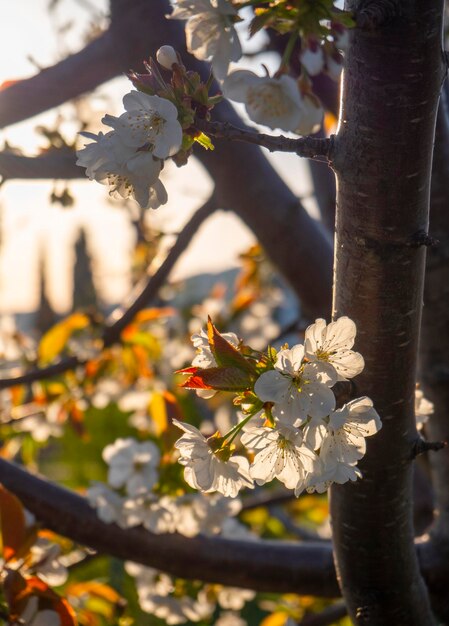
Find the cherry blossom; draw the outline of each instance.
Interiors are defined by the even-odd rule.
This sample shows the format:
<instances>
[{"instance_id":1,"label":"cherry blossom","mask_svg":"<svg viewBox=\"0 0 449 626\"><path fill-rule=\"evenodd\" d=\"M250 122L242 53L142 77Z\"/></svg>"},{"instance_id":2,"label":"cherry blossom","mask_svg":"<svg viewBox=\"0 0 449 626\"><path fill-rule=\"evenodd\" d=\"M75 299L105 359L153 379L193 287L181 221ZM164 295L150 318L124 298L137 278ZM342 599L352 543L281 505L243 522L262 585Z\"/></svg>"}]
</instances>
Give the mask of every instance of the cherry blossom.
<instances>
[{"instance_id":1,"label":"cherry blossom","mask_svg":"<svg viewBox=\"0 0 449 626\"><path fill-rule=\"evenodd\" d=\"M295 490L295 495L299 495L306 485L306 474L316 471L319 462L316 454L308 447L304 445L302 433L298 430L278 423L275 428L264 427L260 428L254 428L244 433L242 437L242 443L249 448L258 451L250 468L250 474L257 484L262 485L276 478L288 488Z\"/></svg>"},{"instance_id":2,"label":"cherry blossom","mask_svg":"<svg viewBox=\"0 0 449 626\"><path fill-rule=\"evenodd\" d=\"M418 428L421 429L428 420L430 415L434 413L434 406L432 402L425 398L422 390L418 388L415 391L415 415Z\"/></svg>"},{"instance_id":3,"label":"cherry blossom","mask_svg":"<svg viewBox=\"0 0 449 626\"><path fill-rule=\"evenodd\" d=\"M138 91L132 91L124 96L123 103L126 112L118 117L107 115L102 119L103 123L113 128L125 145L136 149L148 146L152 155L163 160L177 153L181 147L182 139L182 128L178 121L178 111L173 103L156 95L152 96Z\"/></svg>"},{"instance_id":4,"label":"cherry blossom","mask_svg":"<svg viewBox=\"0 0 449 626\"><path fill-rule=\"evenodd\" d=\"M91 133L82 133L86 137L94 140L82 149L77 151L77 164L86 168L86 174L90 179L108 185L110 196L125 198L133 196L142 208L156 208L167 202L167 194L162 182L158 179L162 166L162 160L154 158L151 151L146 150L138 151L134 148L126 145L113 130L104 135L101 131L98 135Z\"/></svg>"},{"instance_id":5,"label":"cherry blossom","mask_svg":"<svg viewBox=\"0 0 449 626\"><path fill-rule=\"evenodd\" d=\"M235 101L244 103L248 115L252 121L265 125L273 129L279 128L283 130L295 132L300 124L303 113L303 103L297 82L292 78L286 75L276 78L272 78L268 76L261 77L247 70L239 70L230 74L223 83L223 92L229 98Z\"/></svg>"},{"instance_id":6,"label":"cherry blossom","mask_svg":"<svg viewBox=\"0 0 449 626\"><path fill-rule=\"evenodd\" d=\"M108 445L103 451L103 459L109 464L108 481L113 488L119 488L125 486L127 491L130 496L135 496L146 492L152 488L158 479L157 467L160 459L160 454L156 445L150 441L140 443L131 438L123 439L119 438L112 444Z\"/></svg>"},{"instance_id":7,"label":"cherry blossom","mask_svg":"<svg viewBox=\"0 0 449 626\"><path fill-rule=\"evenodd\" d=\"M343 381L358 375L364 369L364 360L361 354L351 350L354 344L356 333L356 325L349 317L342 317L326 326L325 319L318 319L305 330L305 355L311 362L317 362L328 371L331 377L333 369L338 373L338 380Z\"/></svg>"},{"instance_id":8,"label":"cherry blossom","mask_svg":"<svg viewBox=\"0 0 449 626\"><path fill-rule=\"evenodd\" d=\"M262 374L255 383L254 391L263 402L274 402L272 413L278 420L293 426L298 426L304 422L308 416L325 417L335 408L335 397L330 388L336 381L336 372L327 367L323 368L321 362L310 363L304 362L304 346L298 344L291 349L284 349L279 352L273 369Z\"/></svg>"},{"instance_id":9,"label":"cherry blossom","mask_svg":"<svg viewBox=\"0 0 449 626\"><path fill-rule=\"evenodd\" d=\"M177 0L174 11L170 17L177 19L188 19L185 27L187 46L188 51L193 54L196 58L207 61L211 61L214 74L220 81L227 75L230 62L239 60L242 54L242 50L234 24L238 17L238 13L231 3L226 0Z\"/></svg>"},{"instance_id":10,"label":"cherry blossom","mask_svg":"<svg viewBox=\"0 0 449 626\"><path fill-rule=\"evenodd\" d=\"M312 420L306 429L305 440L314 448L319 448L319 455L323 465L323 473L319 482L343 482L356 479L361 474L354 466L364 455L366 451L366 445L365 438L373 435L381 429L382 424L379 416L373 407L371 399L365 396L351 401L340 409L331 412L327 420Z\"/></svg>"},{"instance_id":11,"label":"cherry blossom","mask_svg":"<svg viewBox=\"0 0 449 626\"><path fill-rule=\"evenodd\" d=\"M227 497L235 497L242 487L254 488L253 482L249 474L249 462L244 456L233 456L225 461L220 459L218 455L213 451L205 437L192 425L174 420L172 422L186 433L175 443L175 447L180 451L181 457L178 462L185 466L184 477L187 483L192 487L205 492L217 491Z\"/></svg>"}]
</instances>

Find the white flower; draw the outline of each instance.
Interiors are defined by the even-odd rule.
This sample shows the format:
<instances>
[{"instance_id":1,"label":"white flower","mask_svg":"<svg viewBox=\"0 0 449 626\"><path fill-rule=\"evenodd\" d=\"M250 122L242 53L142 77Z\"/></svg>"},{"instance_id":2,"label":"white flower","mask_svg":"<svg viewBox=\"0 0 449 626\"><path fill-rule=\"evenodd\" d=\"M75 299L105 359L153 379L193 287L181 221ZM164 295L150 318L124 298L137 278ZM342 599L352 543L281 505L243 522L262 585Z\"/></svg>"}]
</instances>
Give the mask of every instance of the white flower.
<instances>
[{"instance_id":1,"label":"white flower","mask_svg":"<svg viewBox=\"0 0 449 626\"><path fill-rule=\"evenodd\" d=\"M211 449L205 437L192 425L174 420L172 422L186 433L175 443L175 447L180 451L181 457L178 462L185 466L184 477L187 483L194 488L206 492L217 491L228 497L235 497L242 487L254 488L253 482L249 474L249 461L243 456L234 456L223 462Z\"/></svg>"},{"instance_id":2,"label":"white flower","mask_svg":"<svg viewBox=\"0 0 449 626\"><path fill-rule=\"evenodd\" d=\"M428 421L430 415L434 413L434 407L433 403L425 398L422 390L418 388L415 391L415 415L418 428L421 429L424 424Z\"/></svg>"},{"instance_id":3,"label":"white flower","mask_svg":"<svg viewBox=\"0 0 449 626\"><path fill-rule=\"evenodd\" d=\"M187 49L197 58L202 60L211 61L214 74L220 81L227 75L230 62L239 60L242 54L242 50L234 24L238 15L236 10L228 0L177 0L174 12L171 17L177 19L188 19L185 28L186 33Z\"/></svg>"},{"instance_id":4,"label":"white flower","mask_svg":"<svg viewBox=\"0 0 449 626\"><path fill-rule=\"evenodd\" d=\"M251 476L259 486L276 478L283 483L290 489L295 489L295 495L299 495L305 487L307 474L316 471L319 462L316 454L304 444L302 435L299 430L284 425L278 424L275 429L266 427L253 429L242 436L242 442L245 446L258 451L250 468Z\"/></svg>"},{"instance_id":5,"label":"white flower","mask_svg":"<svg viewBox=\"0 0 449 626\"><path fill-rule=\"evenodd\" d=\"M218 619L215 621L214 626L247 626L247 622L241 618L240 614L230 611L226 611L221 613Z\"/></svg>"},{"instance_id":6,"label":"white flower","mask_svg":"<svg viewBox=\"0 0 449 626\"><path fill-rule=\"evenodd\" d=\"M39 610L39 601L37 596L31 596L26 605L25 608L21 614L19 623L25 626L60 626L61 620L57 612L49 609Z\"/></svg>"},{"instance_id":7,"label":"white flower","mask_svg":"<svg viewBox=\"0 0 449 626\"><path fill-rule=\"evenodd\" d=\"M296 131L300 124L303 113L303 104L297 82L291 77L283 75L279 78L261 77L247 70L238 70L229 75L223 83L223 91L225 96L235 101L244 103L248 115L252 121L265 125L273 129L279 128L286 131Z\"/></svg>"},{"instance_id":8,"label":"white flower","mask_svg":"<svg viewBox=\"0 0 449 626\"><path fill-rule=\"evenodd\" d=\"M297 345L290 349L281 350L278 354L274 370L270 370L262 374L255 383L254 392L264 402L274 402L272 413L278 420L293 426L298 426L304 422L308 416L317 417L326 417L335 407L335 397L330 388L336 381L337 375L330 367L323 368L321 362L308 363L304 362L304 346Z\"/></svg>"},{"instance_id":9,"label":"white flower","mask_svg":"<svg viewBox=\"0 0 449 626\"><path fill-rule=\"evenodd\" d=\"M158 49L156 54L156 58L159 64L163 67L168 70L172 69L173 65L179 63L176 51L172 46L168 45L163 45Z\"/></svg>"},{"instance_id":10,"label":"white flower","mask_svg":"<svg viewBox=\"0 0 449 626\"><path fill-rule=\"evenodd\" d=\"M350 350L354 344L356 333L356 324L347 317L342 317L326 326L325 319L318 319L305 330L305 355L311 362L318 362L328 371L335 369L338 375L338 380L343 381L358 375L364 369L364 360L361 354Z\"/></svg>"},{"instance_id":11,"label":"white flower","mask_svg":"<svg viewBox=\"0 0 449 626\"><path fill-rule=\"evenodd\" d=\"M142 525L148 530L156 534L167 533L172 533L176 531L174 520L175 509L172 498L165 496L158 498L151 494L147 496L126 499L123 504L123 514L127 528Z\"/></svg>"},{"instance_id":12,"label":"white flower","mask_svg":"<svg viewBox=\"0 0 449 626\"><path fill-rule=\"evenodd\" d=\"M87 176L92 180L109 185L109 192L111 196L125 198L133 196L142 208L156 208L167 202L167 193L162 183L158 179L162 166L161 159L155 159L151 151L139 151L124 144L116 132L111 131L105 135L101 132L97 135L90 133L83 133L83 135L94 140L82 149L77 151L77 165L85 167Z\"/></svg>"},{"instance_id":13,"label":"white flower","mask_svg":"<svg viewBox=\"0 0 449 626\"><path fill-rule=\"evenodd\" d=\"M319 100L311 94L307 93L303 94L302 105L302 114L299 125L296 127L295 132L300 135L307 135L315 133L320 129L322 124L324 113L323 109L320 104Z\"/></svg>"},{"instance_id":14,"label":"white flower","mask_svg":"<svg viewBox=\"0 0 449 626\"><path fill-rule=\"evenodd\" d=\"M59 545L53 544L47 540L39 538L36 543L32 546L30 550L32 558L32 568L44 582L53 587L61 585L65 583L68 577L68 572L66 568L59 560L61 549Z\"/></svg>"},{"instance_id":15,"label":"white flower","mask_svg":"<svg viewBox=\"0 0 449 626\"><path fill-rule=\"evenodd\" d=\"M127 527L126 520L123 514L123 507L124 499L118 494L112 490L106 485L102 483L96 482L87 491L87 497L90 505L97 510L98 517L105 523L116 523L122 527Z\"/></svg>"},{"instance_id":16,"label":"white flower","mask_svg":"<svg viewBox=\"0 0 449 626\"><path fill-rule=\"evenodd\" d=\"M126 146L137 148L148 146L153 156L162 159L172 156L178 152L182 143L182 128L178 121L178 111L173 103L156 95L152 96L138 91L132 91L124 96L123 101L125 112L119 118L107 114L102 120L105 124L113 128Z\"/></svg>"},{"instance_id":17,"label":"white flower","mask_svg":"<svg viewBox=\"0 0 449 626\"><path fill-rule=\"evenodd\" d=\"M321 73L324 67L324 56L322 48L318 44L314 43L315 44L306 48L301 52L300 57L301 64L303 65L307 72L311 76L315 76Z\"/></svg>"},{"instance_id":18,"label":"white flower","mask_svg":"<svg viewBox=\"0 0 449 626\"><path fill-rule=\"evenodd\" d=\"M157 481L158 477L157 467L160 459L160 453L156 445L152 441L140 443L131 438L123 439L121 438L116 440L113 444L108 445L103 451L103 459L109 464L108 481L113 488L120 488L126 485L127 493L131 496L135 496L150 491Z\"/></svg>"},{"instance_id":19,"label":"white flower","mask_svg":"<svg viewBox=\"0 0 449 626\"><path fill-rule=\"evenodd\" d=\"M361 475L359 470L354 467L359 460L363 457L366 451L366 445L365 438L373 435L381 429L382 424L379 416L373 407L371 399L365 396L351 401L340 409L331 412L328 421L324 420L321 424L317 424L318 420L312 420L306 429L305 438L307 442L316 444L312 447L319 447L320 451L319 455L324 467L323 474L317 482L323 482L327 483L334 482L342 483L348 480L354 480ZM326 428L322 427L327 421Z\"/></svg>"},{"instance_id":20,"label":"white flower","mask_svg":"<svg viewBox=\"0 0 449 626\"><path fill-rule=\"evenodd\" d=\"M223 587L218 591L217 600L220 606L225 609L230 609L235 611L239 611L244 607L246 602L251 600L256 596L256 592L252 590L228 587Z\"/></svg>"}]
</instances>

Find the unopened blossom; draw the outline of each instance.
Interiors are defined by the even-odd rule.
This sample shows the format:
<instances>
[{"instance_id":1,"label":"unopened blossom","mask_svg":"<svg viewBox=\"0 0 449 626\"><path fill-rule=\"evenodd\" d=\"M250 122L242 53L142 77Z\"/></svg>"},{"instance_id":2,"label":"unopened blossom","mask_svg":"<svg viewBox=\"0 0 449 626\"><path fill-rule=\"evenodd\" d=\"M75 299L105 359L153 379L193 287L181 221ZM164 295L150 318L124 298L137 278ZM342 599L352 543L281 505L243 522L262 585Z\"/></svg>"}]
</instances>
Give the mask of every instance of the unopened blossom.
<instances>
[{"instance_id":1,"label":"unopened blossom","mask_svg":"<svg viewBox=\"0 0 449 626\"><path fill-rule=\"evenodd\" d=\"M123 103L126 112L118 117L107 115L101 121L115 130L125 145L136 149L139 148L148 147L153 156L162 159L172 156L178 152L182 143L182 129L178 119L178 111L174 104L168 100L155 95L149 95L139 91L132 91L124 96Z\"/></svg>"},{"instance_id":2,"label":"unopened blossom","mask_svg":"<svg viewBox=\"0 0 449 626\"><path fill-rule=\"evenodd\" d=\"M296 131L300 124L303 113L302 99L297 82L287 75L283 75L278 78L272 78L268 76L261 77L247 70L239 70L230 74L223 83L223 91L226 97L237 102L244 102L248 117L254 122L265 125L273 129L278 128L287 131Z\"/></svg>"},{"instance_id":3,"label":"unopened blossom","mask_svg":"<svg viewBox=\"0 0 449 626\"><path fill-rule=\"evenodd\" d=\"M304 445L302 433L297 429L278 423L274 429L269 427L255 428L243 434L241 443L257 452L250 469L251 476L257 484L261 485L271 481L276 478L288 488L295 490L295 495L299 495L306 486L307 474L316 471L319 462L316 454L308 447Z\"/></svg>"},{"instance_id":4,"label":"unopened blossom","mask_svg":"<svg viewBox=\"0 0 449 626\"><path fill-rule=\"evenodd\" d=\"M167 194L165 188L159 179L162 166L162 160L155 158L150 150L137 150L132 147L125 145L117 133L111 131L105 135L101 132L97 135L90 133L82 133L88 138L93 139L92 143L88 144L82 149L77 151L77 165L85 167L87 176L91 179L109 186L109 194L113 197L120 197L125 199L133 196L142 208L156 208L167 202Z\"/></svg>"},{"instance_id":5,"label":"unopened blossom","mask_svg":"<svg viewBox=\"0 0 449 626\"><path fill-rule=\"evenodd\" d=\"M226 461L221 460L217 454L213 451L205 437L192 425L173 420L174 424L186 433L174 444L181 456L178 463L185 466L184 473L184 478L191 487L206 492L217 491L228 497L235 497L242 487L254 488L253 482L249 474L249 462L244 456L233 456Z\"/></svg>"},{"instance_id":6,"label":"unopened blossom","mask_svg":"<svg viewBox=\"0 0 449 626\"><path fill-rule=\"evenodd\" d=\"M220 81L227 75L230 62L238 61L243 53L234 24L238 16L237 11L228 0L176 0L175 9L171 16L172 18L188 20L185 26L187 48L196 58L211 62L214 74Z\"/></svg>"},{"instance_id":7,"label":"unopened blossom","mask_svg":"<svg viewBox=\"0 0 449 626\"><path fill-rule=\"evenodd\" d=\"M175 50L172 46L168 45L163 45L158 49L156 54L156 58L159 64L163 67L168 70L172 69L173 65L179 62L178 59L177 54Z\"/></svg>"},{"instance_id":8,"label":"unopened blossom","mask_svg":"<svg viewBox=\"0 0 449 626\"><path fill-rule=\"evenodd\" d=\"M124 439L120 438L113 443L107 446L103 451L103 458L109 466L108 477L108 482L112 487L117 488L126 487L128 495L135 496L150 491L158 479L158 473L157 469L159 464L160 454L159 450L153 442L149 441L141 443L131 438Z\"/></svg>"},{"instance_id":9,"label":"unopened blossom","mask_svg":"<svg viewBox=\"0 0 449 626\"><path fill-rule=\"evenodd\" d=\"M323 50L317 42L311 42L308 47L301 51L300 58L301 63L307 72L311 76L315 76L321 73L324 67L324 57Z\"/></svg>"},{"instance_id":10,"label":"unopened blossom","mask_svg":"<svg viewBox=\"0 0 449 626\"><path fill-rule=\"evenodd\" d=\"M328 367L323 368L321 362L307 363L304 359L304 346L298 344L291 349L284 349L279 352L273 369L263 373L256 381L254 389L257 396L264 402L273 402L272 415L280 421L292 426L300 426L309 416L316 417L326 417L335 407L335 396L330 388L336 381L336 375Z\"/></svg>"},{"instance_id":11,"label":"unopened blossom","mask_svg":"<svg viewBox=\"0 0 449 626\"><path fill-rule=\"evenodd\" d=\"M305 355L310 361L319 363L332 377L332 370L336 371L340 381L346 380L359 374L364 369L364 360L361 354L351 350L354 344L356 333L356 325L351 319L345 316L327 325L324 319L318 319L305 330Z\"/></svg>"},{"instance_id":12,"label":"unopened blossom","mask_svg":"<svg viewBox=\"0 0 449 626\"><path fill-rule=\"evenodd\" d=\"M434 413L434 404L430 401L424 397L423 391L418 388L415 391L415 414L417 425L419 429L428 421L430 415Z\"/></svg>"}]
</instances>

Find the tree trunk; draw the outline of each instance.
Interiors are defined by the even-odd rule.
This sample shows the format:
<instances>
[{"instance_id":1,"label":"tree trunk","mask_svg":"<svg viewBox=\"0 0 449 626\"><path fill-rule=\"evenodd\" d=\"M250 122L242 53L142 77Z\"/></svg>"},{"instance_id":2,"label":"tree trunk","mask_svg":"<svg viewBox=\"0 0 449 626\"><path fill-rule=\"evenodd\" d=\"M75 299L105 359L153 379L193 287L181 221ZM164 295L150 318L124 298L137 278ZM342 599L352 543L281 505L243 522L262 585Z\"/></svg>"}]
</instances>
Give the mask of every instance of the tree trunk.
<instances>
[{"instance_id":1,"label":"tree trunk","mask_svg":"<svg viewBox=\"0 0 449 626\"><path fill-rule=\"evenodd\" d=\"M449 263L449 87L447 82L440 103L437 120L432 176L430 226L430 234L439 242L429 250L427 257L421 344L420 354L421 380L425 396L434 402L435 412L426 426L426 434L431 441L449 441ZM430 455L430 459L435 496L435 518L431 533L432 540L439 553L445 555L449 560L449 451L447 447L436 454ZM449 600L447 592L447 580L436 578L431 588L432 605L439 618L447 623L449 619Z\"/></svg>"},{"instance_id":2,"label":"tree trunk","mask_svg":"<svg viewBox=\"0 0 449 626\"><path fill-rule=\"evenodd\" d=\"M337 569L341 588L354 623L365 626L428 626L434 623L425 587L419 574L413 542L412 504L412 457L417 435L414 417L414 394L425 259L422 234L427 232L430 178L435 120L440 90L445 72L441 43L443 0L410 0L400 3L402 14L370 31L355 28L346 60L339 128L333 158L338 180L334 301L334 318L347 315L356 321L358 329L357 349L365 356L366 368L356 380L356 394L370 396L383 420L383 430L367 442L367 454L360 465L364 478L356 483L333 487L330 493ZM368 4L359 0L352 0L347 8L357 11ZM369 4L370 9L388 4L380 0Z\"/></svg>"}]
</instances>

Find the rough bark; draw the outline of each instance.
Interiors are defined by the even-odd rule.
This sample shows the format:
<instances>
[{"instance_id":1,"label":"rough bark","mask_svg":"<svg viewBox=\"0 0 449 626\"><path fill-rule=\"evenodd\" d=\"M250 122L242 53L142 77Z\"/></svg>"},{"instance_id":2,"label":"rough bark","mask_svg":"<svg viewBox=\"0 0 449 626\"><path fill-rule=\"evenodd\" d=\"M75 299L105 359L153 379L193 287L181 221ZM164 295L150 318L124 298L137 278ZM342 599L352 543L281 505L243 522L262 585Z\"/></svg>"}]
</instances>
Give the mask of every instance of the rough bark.
<instances>
[{"instance_id":1,"label":"rough bark","mask_svg":"<svg viewBox=\"0 0 449 626\"><path fill-rule=\"evenodd\" d=\"M432 177L430 219L430 235L439 241L435 246L429 249L427 257L420 353L421 361L421 372L420 376L425 396L434 403L435 411L426 426L426 435L432 441L449 441L449 186L449 97L447 82L441 98L437 120ZM430 533L436 548L449 559L449 451L447 447L436 455L431 455L430 459L435 496L435 519ZM447 593L447 581L436 579L432 589L432 603L440 618L449 621L449 599Z\"/></svg>"},{"instance_id":2,"label":"rough bark","mask_svg":"<svg viewBox=\"0 0 449 626\"><path fill-rule=\"evenodd\" d=\"M420 576L413 544L412 504L412 448L417 435L414 417L414 392L423 285L425 250L418 245L418 233L427 232L429 191L434 129L439 93L445 71L441 47L442 3L431 0L410 0L401 3L402 15L392 19L373 31L355 29L346 60L342 102L334 163L338 177L334 317L347 315L354 319L359 330L357 348L365 356L366 368L356 380L357 395L370 395L383 421L383 430L367 442L367 453L360 466L365 478L356 483L332 487L331 506L338 577L352 620L359 625L429 626L434 623L425 587ZM357 0L347 3L348 8L357 10L363 3Z\"/></svg>"}]
</instances>

